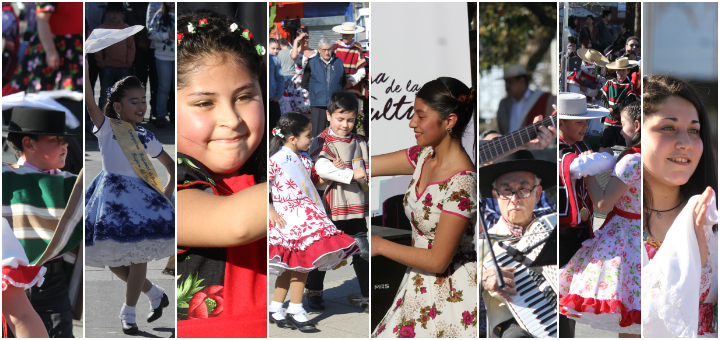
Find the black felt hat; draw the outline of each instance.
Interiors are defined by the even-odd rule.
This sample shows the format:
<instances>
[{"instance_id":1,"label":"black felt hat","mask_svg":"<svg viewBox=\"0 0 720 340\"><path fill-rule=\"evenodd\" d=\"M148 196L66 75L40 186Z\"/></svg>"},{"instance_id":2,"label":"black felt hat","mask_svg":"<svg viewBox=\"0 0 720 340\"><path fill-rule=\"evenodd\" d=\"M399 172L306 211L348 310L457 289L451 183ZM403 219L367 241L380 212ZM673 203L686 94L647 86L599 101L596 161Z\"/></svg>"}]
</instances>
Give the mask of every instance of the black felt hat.
<instances>
[{"instance_id":1,"label":"black felt hat","mask_svg":"<svg viewBox=\"0 0 720 340\"><path fill-rule=\"evenodd\" d=\"M124 12L127 10L123 2L108 2L107 5L102 5L97 7L102 8L103 8L107 11L113 11Z\"/></svg>"},{"instance_id":2,"label":"black felt hat","mask_svg":"<svg viewBox=\"0 0 720 340\"><path fill-rule=\"evenodd\" d=\"M520 150L501 159L495 163L478 168L478 177L480 180L480 191L483 198L492 198L492 185L497 178L501 175L513 172L521 171L533 173L541 180L540 185L546 190L555 187L558 179L557 170L557 164L549 161L535 159L531 151L524 150Z\"/></svg>"},{"instance_id":3,"label":"black felt hat","mask_svg":"<svg viewBox=\"0 0 720 340\"><path fill-rule=\"evenodd\" d=\"M14 107L10 113L10 119L7 127L3 126L3 131L19 133L56 136L71 137L81 137L81 134L69 134L66 132L65 119L65 112L41 108L25 107Z\"/></svg>"}]
</instances>

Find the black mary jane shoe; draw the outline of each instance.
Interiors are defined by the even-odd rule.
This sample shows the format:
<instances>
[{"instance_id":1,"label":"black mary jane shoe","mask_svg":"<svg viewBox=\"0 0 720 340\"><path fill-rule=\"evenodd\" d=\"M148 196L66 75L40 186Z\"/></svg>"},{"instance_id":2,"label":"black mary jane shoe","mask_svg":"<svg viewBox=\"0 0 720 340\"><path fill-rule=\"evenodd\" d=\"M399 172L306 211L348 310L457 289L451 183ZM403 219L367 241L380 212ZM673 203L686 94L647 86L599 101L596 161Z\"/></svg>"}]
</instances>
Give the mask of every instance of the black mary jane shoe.
<instances>
[{"instance_id":1,"label":"black mary jane shoe","mask_svg":"<svg viewBox=\"0 0 720 340\"><path fill-rule=\"evenodd\" d=\"M310 321L300 322L296 320L295 321L294 314L291 314L287 313L286 315L286 319L288 322L291 328L296 328L302 332L309 332L316 331L317 329L314 323Z\"/></svg>"},{"instance_id":2,"label":"black mary jane shoe","mask_svg":"<svg viewBox=\"0 0 720 340\"><path fill-rule=\"evenodd\" d=\"M153 322L161 317L163 313L163 309L169 306L169 300L168 296L164 293L159 307L151 311L148 316L147 321L149 323Z\"/></svg>"},{"instance_id":3,"label":"black mary jane shoe","mask_svg":"<svg viewBox=\"0 0 720 340\"><path fill-rule=\"evenodd\" d=\"M269 321L271 324L275 324L280 328L289 328L285 319L281 320L277 320L272 316L273 312L269 312Z\"/></svg>"},{"instance_id":4,"label":"black mary jane shoe","mask_svg":"<svg viewBox=\"0 0 720 340\"><path fill-rule=\"evenodd\" d=\"M137 334L138 332L138 327L136 323L129 323L124 320L121 319L122 330L124 334L131 335Z\"/></svg>"}]
</instances>

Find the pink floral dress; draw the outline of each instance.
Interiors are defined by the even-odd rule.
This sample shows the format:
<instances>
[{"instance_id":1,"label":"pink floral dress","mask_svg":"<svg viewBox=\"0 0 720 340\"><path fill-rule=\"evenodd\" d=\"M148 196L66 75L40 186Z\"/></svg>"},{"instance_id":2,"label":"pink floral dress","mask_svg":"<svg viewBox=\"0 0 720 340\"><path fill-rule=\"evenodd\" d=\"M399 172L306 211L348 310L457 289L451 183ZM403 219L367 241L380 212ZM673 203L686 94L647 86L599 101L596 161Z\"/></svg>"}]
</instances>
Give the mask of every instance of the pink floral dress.
<instances>
[{"instance_id":1,"label":"pink floral dress","mask_svg":"<svg viewBox=\"0 0 720 340\"><path fill-rule=\"evenodd\" d=\"M641 222L640 218L641 204L641 153L630 153L618 161L612 174L629 186L608 215L602 227L596 231L594 237L585 241L582 246L566 266L561 269L559 295L559 312L577 321L598 328L614 332L640 334L641 301L640 297L641 267Z\"/></svg>"},{"instance_id":2,"label":"pink floral dress","mask_svg":"<svg viewBox=\"0 0 720 340\"><path fill-rule=\"evenodd\" d=\"M717 302L707 301L711 289L713 277L713 272L711 264L712 259L709 259L706 264L701 270L699 315L698 324L698 335L710 335L714 333L717 338ZM662 244L661 242L655 240L645 232L643 234L644 245L648 254L648 258L652 260Z\"/></svg>"},{"instance_id":3,"label":"pink floral dress","mask_svg":"<svg viewBox=\"0 0 720 340\"><path fill-rule=\"evenodd\" d=\"M405 212L412 224L413 247L428 249L432 248L436 231L442 213L457 215L468 220L466 232L462 238L451 263L443 274L438 274L408 267L395 299L396 303L386 314L373 332L371 337L470 338L477 338L478 309L477 302L477 255L473 239L477 215L476 172L464 170L441 182L429 183L422 192L418 192L417 184L422 174L423 163L434 155L433 148L416 146L407 150L408 161L416 168L404 199Z\"/></svg>"},{"instance_id":4,"label":"pink floral dress","mask_svg":"<svg viewBox=\"0 0 720 340\"><path fill-rule=\"evenodd\" d=\"M275 210L285 221L286 225L282 229L270 224L268 232L270 274L279 275L286 270L309 272L316 268L322 271L330 270L343 260L360 251L353 238L338 230L326 214L324 206L313 182L318 180L314 170L311 158L304 152L297 154L288 148L283 146L278 152L271 156L269 163L268 180L272 193L272 203Z\"/></svg>"}]
</instances>

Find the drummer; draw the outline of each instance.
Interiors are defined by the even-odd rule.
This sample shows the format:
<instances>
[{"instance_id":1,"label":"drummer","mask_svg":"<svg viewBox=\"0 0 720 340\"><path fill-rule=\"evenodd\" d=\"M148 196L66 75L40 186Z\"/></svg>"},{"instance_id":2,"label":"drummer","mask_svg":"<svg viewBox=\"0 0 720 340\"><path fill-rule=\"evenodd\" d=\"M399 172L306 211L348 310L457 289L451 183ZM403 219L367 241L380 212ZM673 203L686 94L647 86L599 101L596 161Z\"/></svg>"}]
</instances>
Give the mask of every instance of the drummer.
<instances>
[{"instance_id":1,"label":"drummer","mask_svg":"<svg viewBox=\"0 0 720 340\"><path fill-rule=\"evenodd\" d=\"M577 55L583 60L584 67L579 71L567 72L568 91L576 93L583 94L588 98L590 103L594 103L594 99L597 95L599 90L604 86L607 80L598 74L596 68L591 66L605 67L609 63L608 59L599 52L592 49L582 48L577 51Z\"/></svg>"},{"instance_id":2,"label":"drummer","mask_svg":"<svg viewBox=\"0 0 720 340\"><path fill-rule=\"evenodd\" d=\"M557 180L555 163L548 161L534 159L533 155L530 151L520 150L514 159L481 167L477 173L480 180L480 190L483 197L493 197L498 200L501 217L495 225L488 231L490 235L506 238L520 238L534 221L533 209L540 199L543 189L549 189L555 187ZM505 338L532 338L531 334L524 330L513 317L507 305L507 301L511 301L516 293L513 277L513 269L507 268L502 268L505 285L501 290L497 285L498 280L493 269L483 271L481 277L483 296L487 310L488 328L494 336ZM489 257L489 248L484 241L481 249L484 257ZM505 240L504 244L512 245L518 241Z\"/></svg>"}]
</instances>

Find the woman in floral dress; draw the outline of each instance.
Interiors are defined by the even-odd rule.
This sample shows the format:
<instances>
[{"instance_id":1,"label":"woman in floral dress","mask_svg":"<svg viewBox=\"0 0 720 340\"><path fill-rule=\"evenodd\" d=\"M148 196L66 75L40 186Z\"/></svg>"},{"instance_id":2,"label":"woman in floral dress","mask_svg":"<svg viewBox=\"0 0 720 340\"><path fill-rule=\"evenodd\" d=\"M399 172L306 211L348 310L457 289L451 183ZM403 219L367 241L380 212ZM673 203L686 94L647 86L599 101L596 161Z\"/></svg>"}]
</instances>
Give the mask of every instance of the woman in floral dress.
<instances>
[{"instance_id":1,"label":"woman in floral dress","mask_svg":"<svg viewBox=\"0 0 720 340\"><path fill-rule=\"evenodd\" d=\"M291 58L295 60L296 70L295 75L287 82L284 94L279 103L282 115L288 112L297 112L310 115L310 104L307 90L301 87L302 76L309 59L317 55L317 50L309 48L309 36L306 29L302 28L298 30L298 34L293 44L293 48L291 54Z\"/></svg>"},{"instance_id":2,"label":"woman in floral dress","mask_svg":"<svg viewBox=\"0 0 720 340\"><path fill-rule=\"evenodd\" d=\"M83 68L82 56L83 52L83 2L59 2L57 3L37 3L37 33L32 38L23 58L19 64L15 75L10 83L13 88L8 91L3 91L3 95L7 95L11 92L27 91L29 93L64 89L82 92Z\"/></svg>"},{"instance_id":3,"label":"woman in floral dress","mask_svg":"<svg viewBox=\"0 0 720 340\"><path fill-rule=\"evenodd\" d=\"M656 75L643 78L643 133L646 144L643 160L644 168L643 204L644 214L643 228L644 254L642 281L642 290L644 309L642 317L643 332L646 337L717 337L718 264L717 221L717 208L715 198L718 183L716 161L712 146L712 125L698 93L686 82L669 76Z\"/></svg>"},{"instance_id":4,"label":"woman in floral dress","mask_svg":"<svg viewBox=\"0 0 720 340\"><path fill-rule=\"evenodd\" d=\"M633 146L620 157L604 190L593 176L586 177L585 182L592 200L600 211L604 211L611 207L615 207L608 215L600 229L596 231L594 237L587 240L560 273L559 312L570 317L581 323L589 324L595 327L623 334L640 334L640 270L641 266L640 235L641 154L639 146L640 142L640 105L636 102L621 109L622 134L627 146Z\"/></svg>"},{"instance_id":5,"label":"woman in floral dress","mask_svg":"<svg viewBox=\"0 0 720 340\"><path fill-rule=\"evenodd\" d=\"M381 255L408 266L407 270L395 298L395 302L372 333L373 337L477 337L478 312L477 297L477 255L473 240L477 214L476 176L475 165L462 146L461 138L476 108L475 89L471 89L456 78L443 77L426 83L416 95L414 106L415 113L408 126L413 129L418 145L408 149L371 157L372 176L413 175L404 198L405 212L412 224L412 246L404 246L373 235L371 243L371 256ZM552 138L542 127L542 142L536 142L536 148L546 146Z\"/></svg>"}]
</instances>

